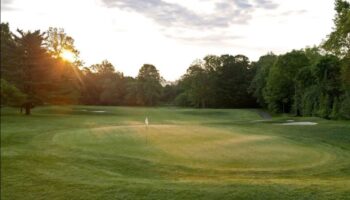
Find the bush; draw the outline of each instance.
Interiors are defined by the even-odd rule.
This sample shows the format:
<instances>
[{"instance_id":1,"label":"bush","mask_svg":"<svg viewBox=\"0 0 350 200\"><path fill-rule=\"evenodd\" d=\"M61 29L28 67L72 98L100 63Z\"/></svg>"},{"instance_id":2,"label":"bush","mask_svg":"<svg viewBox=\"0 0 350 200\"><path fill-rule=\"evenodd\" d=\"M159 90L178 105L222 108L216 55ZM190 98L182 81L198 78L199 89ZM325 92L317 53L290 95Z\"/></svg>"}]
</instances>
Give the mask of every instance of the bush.
<instances>
[{"instance_id":1,"label":"bush","mask_svg":"<svg viewBox=\"0 0 350 200\"><path fill-rule=\"evenodd\" d=\"M16 87L5 80L3 79L2 78L0 83L1 91L0 97L1 101L1 106L18 106L24 103L26 96L17 88Z\"/></svg>"},{"instance_id":2,"label":"bush","mask_svg":"<svg viewBox=\"0 0 350 200\"><path fill-rule=\"evenodd\" d=\"M185 92L184 92L180 94L175 98L175 105L180 106L191 106L191 102L190 101L187 93Z\"/></svg>"},{"instance_id":3,"label":"bush","mask_svg":"<svg viewBox=\"0 0 350 200\"><path fill-rule=\"evenodd\" d=\"M342 102L340 111L339 116L342 118L346 119L350 119L350 94L347 94Z\"/></svg>"}]
</instances>

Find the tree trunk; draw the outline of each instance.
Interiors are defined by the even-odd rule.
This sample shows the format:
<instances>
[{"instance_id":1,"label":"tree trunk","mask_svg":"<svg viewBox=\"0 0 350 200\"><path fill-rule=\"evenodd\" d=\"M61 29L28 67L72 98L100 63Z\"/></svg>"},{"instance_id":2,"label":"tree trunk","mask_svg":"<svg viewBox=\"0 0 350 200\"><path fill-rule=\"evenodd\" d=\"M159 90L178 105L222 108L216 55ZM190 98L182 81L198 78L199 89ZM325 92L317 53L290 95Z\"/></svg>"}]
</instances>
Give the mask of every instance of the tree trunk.
<instances>
[{"instance_id":1,"label":"tree trunk","mask_svg":"<svg viewBox=\"0 0 350 200\"><path fill-rule=\"evenodd\" d=\"M26 103L25 106L25 115L30 115L31 113L31 109L32 107L31 103Z\"/></svg>"}]
</instances>

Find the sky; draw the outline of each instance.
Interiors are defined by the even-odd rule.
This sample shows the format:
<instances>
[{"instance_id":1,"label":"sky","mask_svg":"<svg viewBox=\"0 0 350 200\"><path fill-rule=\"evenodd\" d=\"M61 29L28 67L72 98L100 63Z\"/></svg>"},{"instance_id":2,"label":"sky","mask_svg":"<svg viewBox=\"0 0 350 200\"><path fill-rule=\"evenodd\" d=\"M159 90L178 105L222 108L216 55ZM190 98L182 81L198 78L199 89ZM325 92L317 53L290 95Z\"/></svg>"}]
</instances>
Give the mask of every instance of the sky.
<instances>
[{"instance_id":1,"label":"sky","mask_svg":"<svg viewBox=\"0 0 350 200\"><path fill-rule=\"evenodd\" d=\"M146 63L155 65L163 77L169 81L173 81L181 77L194 60L202 58L210 54L218 55L227 54L235 55L240 54L248 56L251 61L256 61L261 56L269 52L280 54L293 50L320 44L332 30L334 14L334 0L328 0L29 0L1 0L1 22L9 22L12 32L18 28L25 30L39 30L46 31L50 27L64 28L65 32L74 38L76 47L80 52L80 57L88 67L105 59L111 62L117 70L129 76L136 76L141 66Z\"/></svg>"}]
</instances>

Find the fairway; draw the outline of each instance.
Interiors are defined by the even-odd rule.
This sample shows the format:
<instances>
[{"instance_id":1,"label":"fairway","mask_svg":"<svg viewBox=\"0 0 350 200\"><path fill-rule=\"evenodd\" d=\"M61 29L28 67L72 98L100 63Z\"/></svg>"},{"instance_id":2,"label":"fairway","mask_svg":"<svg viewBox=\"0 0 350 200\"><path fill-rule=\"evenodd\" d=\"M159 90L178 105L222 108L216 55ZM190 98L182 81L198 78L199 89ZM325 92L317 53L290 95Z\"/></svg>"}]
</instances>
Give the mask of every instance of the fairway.
<instances>
[{"instance_id":1,"label":"fairway","mask_svg":"<svg viewBox=\"0 0 350 200\"><path fill-rule=\"evenodd\" d=\"M316 118L274 117L270 120L263 120L255 109L192 109L170 108L148 108L80 106L49 106L34 108L32 116L21 116L16 109L2 108L1 119L1 199L8 199L221 199L350 199L350 123L346 121L335 121ZM288 120L314 122L314 126L300 125L288 126L280 125ZM147 128L144 122L147 116L150 124Z\"/></svg>"}]
</instances>

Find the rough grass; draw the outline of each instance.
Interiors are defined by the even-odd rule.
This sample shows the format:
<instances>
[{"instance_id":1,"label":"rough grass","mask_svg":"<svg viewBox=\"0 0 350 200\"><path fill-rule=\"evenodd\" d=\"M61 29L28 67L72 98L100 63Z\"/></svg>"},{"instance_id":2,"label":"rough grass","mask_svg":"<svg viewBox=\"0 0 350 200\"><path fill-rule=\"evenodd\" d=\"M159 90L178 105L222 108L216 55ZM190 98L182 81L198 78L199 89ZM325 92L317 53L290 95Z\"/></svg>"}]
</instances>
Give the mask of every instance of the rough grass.
<instances>
[{"instance_id":1,"label":"rough grass","mask_svg":"<svg viewBox=\"0 0 350 200\"><path fill-rule=\"evenodd\" d=\"M345 121L328 121L316 118L277 118L264 122L254 110L204 110L165 108L92 107L75 106L71 107L43 107L35 109L32 116L20 116L15 109L2 108L1 123L1 199L8 199L229 199L350 199L350 123ZM275 125L286 120L318 122L317 126L285 126ZM151 124L147 129L143 123L147 115ZM90 111L107 111L102 113Z\"/></svg>"}]
</instances>

